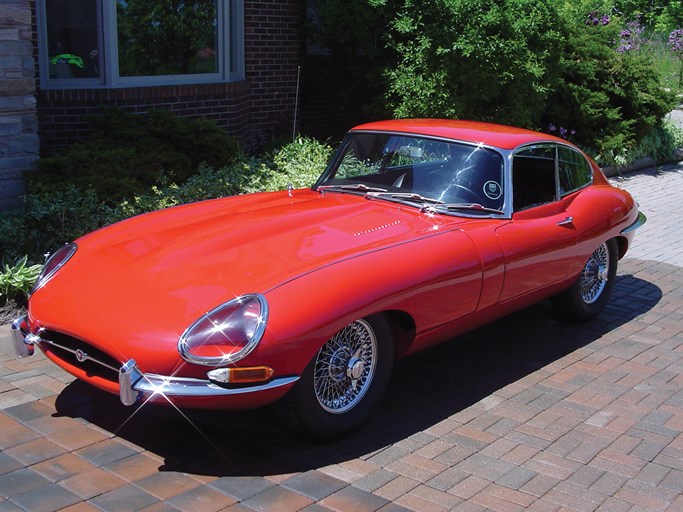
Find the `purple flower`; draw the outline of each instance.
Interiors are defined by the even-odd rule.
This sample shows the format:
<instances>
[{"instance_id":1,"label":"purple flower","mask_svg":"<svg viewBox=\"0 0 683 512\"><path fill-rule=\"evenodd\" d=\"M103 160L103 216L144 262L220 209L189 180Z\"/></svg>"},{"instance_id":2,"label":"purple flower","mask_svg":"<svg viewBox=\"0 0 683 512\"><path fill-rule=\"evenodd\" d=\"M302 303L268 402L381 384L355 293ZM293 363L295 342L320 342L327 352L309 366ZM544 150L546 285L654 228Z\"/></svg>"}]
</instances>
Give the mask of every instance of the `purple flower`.
<instances>
[{"instance_id":1,"label":"purple flower","mask_svg":"<svg viewBox=\"0 0 683 512\"><path fill-rule=\"evenodd\" d=\"M565 138L566 138L567 132L568 132L566 128L562 127L560 127L559 131L560 137Z\"/></svg>"},{"instance_id":2,"label":"purple flower","mask_svg":"<svg viewBox=\"0 0 683 512\"><path fill-rule=\"evenodd\" d=\"M549 132L553 132L556 131L557 127L553 124L551 122L548 126L548 130Z\"/></svg>"},{"instance_id":3,"label":"purple flower","mask_svg":"<svg viewBox=\"0 0 683 512\"><path fill-rule=\"evenodd\" d=\"M642 35L644 30L639 21L635 20L628 23L625 28L621 30L620 35L619 45L616 50L620 53L623 53L641 49L645 43L644 39Z\"/></svg>"},{"instance_id":4,"label":"purple flower","mask_svg":"<svg viewBox=\"0 0 683 512\"><path fill-rule=\"evenodd\" d=\"M672 52L677 53L683 53L683 29L679 28L672 31L669 36L667 43L667 45Z\"/></svg>"}]
</instances>

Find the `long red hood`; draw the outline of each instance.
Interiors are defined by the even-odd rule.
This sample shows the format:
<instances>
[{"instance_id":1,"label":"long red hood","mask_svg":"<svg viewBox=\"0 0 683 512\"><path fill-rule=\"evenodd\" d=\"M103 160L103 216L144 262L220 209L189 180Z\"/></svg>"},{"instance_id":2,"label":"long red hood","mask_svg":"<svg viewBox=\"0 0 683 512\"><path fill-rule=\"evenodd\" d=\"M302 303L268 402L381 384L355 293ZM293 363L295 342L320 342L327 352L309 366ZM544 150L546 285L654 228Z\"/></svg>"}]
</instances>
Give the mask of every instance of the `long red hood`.
<instances>
[{"instance_id":1,"label":"long red hood","mask_svg":"<svg viewBox=\"0 0 683 512\"><path fill-rule=\"evenodd\" d=\"M298 190L290 197L286 192L248 195L197 203L140 216L97 231L78 240L78 251L44 288L36 292L31 299L31 316L45 326L55 325L71 334L95 342L123 338L127 343L144 343L144 336L177 340L184 329L202 314L239 295L257 292L262 293L321 267L382 247L422 237L433 231L436 224L458 222L452 217L431 218L415 209L379 200L366 200L359 196L333 193L322 194L307 190Z\"/></svg>"}]
</instances>

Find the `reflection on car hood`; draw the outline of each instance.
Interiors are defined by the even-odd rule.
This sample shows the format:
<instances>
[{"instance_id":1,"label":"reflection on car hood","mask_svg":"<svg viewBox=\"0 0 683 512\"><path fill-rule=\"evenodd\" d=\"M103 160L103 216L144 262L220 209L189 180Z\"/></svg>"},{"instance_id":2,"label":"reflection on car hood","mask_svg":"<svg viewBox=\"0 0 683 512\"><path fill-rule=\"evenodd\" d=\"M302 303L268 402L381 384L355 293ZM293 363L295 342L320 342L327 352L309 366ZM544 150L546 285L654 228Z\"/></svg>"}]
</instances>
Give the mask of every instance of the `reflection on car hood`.
<instances>
[{"instance_id":1,"label":"reflection on car hood","mask_svg":"<svg viewBox=\"0 0 683 512\"><path fill-rule=\"evenodd\" d=\"M456 224L456 218L420 214L418 209L381 201L367 201L356 195L317 192L301 190L290 196L286 193L257 194L197 203L140 216L97 231L78 240L79 248L72 260L41 290L32 297L32 309L49 317L60 315L60 320L80 326L84 317L91 323L106 320L114 310L122 320L135 323L136 318L150 325L167 326L180 331L201 314L238 295L253 292L266 293L270 289L323 266L372 250L430 234L438 223Z\"/></svg>"}]
</instances>

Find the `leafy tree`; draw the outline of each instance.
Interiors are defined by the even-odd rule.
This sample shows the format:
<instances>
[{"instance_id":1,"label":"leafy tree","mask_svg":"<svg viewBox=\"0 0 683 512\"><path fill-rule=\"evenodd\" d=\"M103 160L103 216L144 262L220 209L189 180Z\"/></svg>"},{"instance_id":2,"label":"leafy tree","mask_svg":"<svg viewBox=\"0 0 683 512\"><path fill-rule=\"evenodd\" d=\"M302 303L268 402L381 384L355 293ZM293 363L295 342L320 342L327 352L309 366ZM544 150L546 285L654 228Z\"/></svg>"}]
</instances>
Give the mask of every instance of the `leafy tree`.
<instances>
[{"instance_id":1,"label":"leafy tree","mask_svg":"<svg viewBox=\"0 0 683 512\"><path fill-rule=\"evenodd\" d=\"M558 23L552 0L500 0L496 2L485 0L405 0L399 3L396 16L391 23L390 45L398 54L398 65L387 70L389 86L388 97L397 117L419 116L466 118L530 126L538 125L558 70L556 66L561 48Z\"/></svg>"},{"instance_id":2,"label":"leafy tree","mask_svg":"<svg viewBox=\"0 0 683 512\"><path fill-rule=\"evenodd\" d=\"M622 0L615 9L613 0L357 0L342 4L329 0L309 0L309 5L316 5L314 24L318 39L329 52L336 67L331 71L335 77L354 77L349 100L357 103L359 99L378 98L374 113L387 107L394 117L448 117L490 121L540 129L556 126L558 134L568 136L605 161L617 160L661 127L661 120L673 105L672 96L665 91L655 70L642 26L635 14L646 11L660 23L666 13L675 14L679 3L650 0ZM366 93L371 82L374 90L384 90L384 100ZM380 71L385 79L383 84L378 78Z\"/></svg>"}]
</instances>

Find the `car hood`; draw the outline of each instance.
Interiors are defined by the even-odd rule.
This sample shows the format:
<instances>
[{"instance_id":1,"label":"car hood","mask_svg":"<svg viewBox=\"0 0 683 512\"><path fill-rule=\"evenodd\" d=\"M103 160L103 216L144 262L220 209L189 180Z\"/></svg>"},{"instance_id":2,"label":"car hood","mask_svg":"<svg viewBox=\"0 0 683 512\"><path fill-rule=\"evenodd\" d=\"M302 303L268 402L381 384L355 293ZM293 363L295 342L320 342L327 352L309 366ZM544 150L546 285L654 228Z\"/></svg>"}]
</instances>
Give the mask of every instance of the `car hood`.
<instances>
[{"instance_id":1,"label":"car hood","mask_svg":"<svg viewBox=\"0 0 683 512\"><path fill-rule=\"evenodd\" d=\"M245 293L263 293L324 266L390 245L398 244L433 233L438 224L458 224L454 217L430 217L414 208L378 200L366 200L356 195L299 190L290 195L286 192L247 195L192 204L143 215L110 226L79 239L76 254L50 281L30 298L32 315L44 324L55 324L73 335L89 338L100 336L102 330L125 332L128 339L135 336L140 325L163 330L160 335L175 338L202 314L225 302Z\"/></svg>"}]
</instances>

